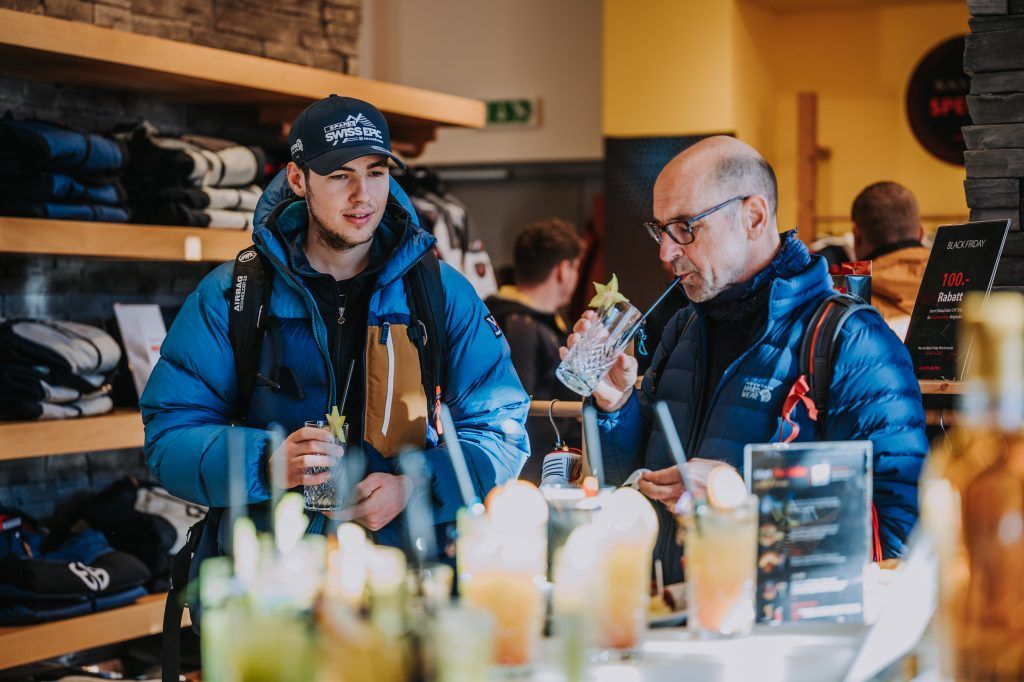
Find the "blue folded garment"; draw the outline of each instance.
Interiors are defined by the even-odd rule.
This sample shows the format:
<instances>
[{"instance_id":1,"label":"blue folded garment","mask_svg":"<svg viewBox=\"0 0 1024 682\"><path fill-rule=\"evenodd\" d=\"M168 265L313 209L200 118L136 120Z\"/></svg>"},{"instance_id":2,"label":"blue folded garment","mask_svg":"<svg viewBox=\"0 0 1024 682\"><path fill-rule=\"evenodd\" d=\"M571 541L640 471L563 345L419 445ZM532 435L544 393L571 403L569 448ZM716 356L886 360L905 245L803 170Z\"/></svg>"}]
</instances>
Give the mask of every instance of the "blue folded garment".
<instances>
[{"instance_id":1,"label":"blue folded garment","mask_svg":"<svg viewBox=\"0 0 1024 682\"><path fill-rule=\"evenodd\" d=\"M119 181L110 179L86 180L63 173L40 170L11 170L0 167L0 199L28 202L47 202L122 205L126 200L125 192Z\"/></svg>"},{"instance_id":2,"label":"blue folded garment","mask_svg":"<svg viewBox=\"0 0 1024 682\"><path fill-rule=\"evenodd\" d=\"M0 200L0 214L14 216L66 220L121 223L128 222L130 216L126 208L96 204L69 204Z\"/></svg>"},{"instance_id":3,"label":"blue folded garment","mask_svg":"<svg viewBox=\"0 0 1024 682\"><path fill-rule=\"evenodd\" d=\"M48 602L44 601L22 602L10 602L0 598L0 625L23 625L58 620L121 607L133 603L147 594L145 588L138 587L96 597L92 599L78 599Z\"/></svg>"},{"instance_id":4,"label":"blue folded garment","mask_svg":"<svg viewBox=\"0 0 1024 682\"><path fill-rule=\"evenodd\" d=\"M21 162L28 167L67 171L84 175L111 173L120 169L125 165L126 158L124 149L120 143L111 138L92 133L87 133L44 121L3 119L0 123L0 139L6 143L7 150L6 155Z\"/></svg>"}]
</instances>

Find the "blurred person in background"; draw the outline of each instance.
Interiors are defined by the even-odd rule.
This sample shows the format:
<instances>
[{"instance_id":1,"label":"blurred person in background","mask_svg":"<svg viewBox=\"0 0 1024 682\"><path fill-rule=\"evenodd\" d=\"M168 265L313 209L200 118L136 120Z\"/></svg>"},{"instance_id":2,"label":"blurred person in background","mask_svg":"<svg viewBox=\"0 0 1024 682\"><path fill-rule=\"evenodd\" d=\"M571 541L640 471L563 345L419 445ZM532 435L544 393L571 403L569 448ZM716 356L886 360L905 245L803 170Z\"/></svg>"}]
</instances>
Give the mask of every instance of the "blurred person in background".
<instances>
[{"instance_id":1,"label":"blurred person in background","mask_svg":"<svg viewBox=\"0 0 1024 682\"><path fill-rule=\"evenodd\" d=\"M564 343L569 330L560 312L570 301L578 283L580 262L583 252L583 242L574 226L566 221L552 217L527 226L517 237L514 248L515 285L502 286L496 294L487 298L486 304L504 333L511 349L512 362L525 390L533 399L578 401L579 397L561 384L554 374L560 361L558 349ZM553 447L555 435L547 419L535 417L526 422L531 446L531 455L519 477L539 483L543 457ZM573 446L578 446L580 429L576 420L559 418L556 422L563 438Z\"/></svg>"},{"instance_id":2,"label":"blurred person in background","mask_svg":"<svg viewBox=\"0 0 1024 682\"><path fill-rule=\"evenodd\" d=\"M909 189L895 182L885 181L872 184L861 191L853 202L851 210L852 230L856 260L872 260L872 303L900 336L904 335L911 315L930 252L924 245L925 232L920 220L918 200Z\"/></svg>"}]
</instances>

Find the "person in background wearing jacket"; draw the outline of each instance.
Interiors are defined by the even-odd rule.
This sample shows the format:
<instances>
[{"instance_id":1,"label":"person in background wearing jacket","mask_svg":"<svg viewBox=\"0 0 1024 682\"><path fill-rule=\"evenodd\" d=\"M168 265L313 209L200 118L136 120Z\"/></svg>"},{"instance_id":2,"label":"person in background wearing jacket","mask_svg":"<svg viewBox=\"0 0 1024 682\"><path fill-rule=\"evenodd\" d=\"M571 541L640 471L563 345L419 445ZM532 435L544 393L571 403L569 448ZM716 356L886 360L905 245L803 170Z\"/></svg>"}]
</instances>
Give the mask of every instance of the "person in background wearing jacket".
<instances>
[{"instance_id":1,"label":"person in background wearing jacket","mask_svg":"<svg viewBox=\"0 0 1024 682\"><path fill-rule=\"evenodd\" d=\"M229 505L229 478L241 475L249 505L269 501L272 487L288 489L324 482L329 474L307 474L309 467L330 466L348 452L330 443L326 430L303 427L304 421L320 419L339 403L350 365L355 367L345 406L339 406L351 428L347 439L364 453L365 470L355 489L356 503L344 514L364 526L379 544L403 545L401 515L412 495L424 495L439 526L453 522L462 500L448 453L439 443L432 400L428 402L420 364L406 274L433 249L434 238L419 228L408 198L389 177L388 162L393 159L386 120L374 106L359 100L332 95L309 106L295 121L290 132L291 162L263 193L256 210L255 246L274 270L269 308L270 324L260 353L260 375L288 380L258 382L243 422L237 420L238 380L227 327L233 263L221 264L190 294L163 343L161 357L140 400L145 427L145 452L155 477L175 496L216 509ZM445 296L444 320L448 343L447 382L441 397L448 404L480 499L493 487L516 477L529 453L524 426L529 400L514 372L508 346L467 279L442 262L439 273ZM428 489L416 489L397 467L397 455L411 447L424 452L429 470ZM223 552L227 530L222 523L217 538L202 537L197 555ZM230 471L229 451L237 443L242 451L241 470ZM268 426L280 424L288 436L274 444ZM323 515L314 512L309 532L324 531Z\"/></svg>"},{"instance_id":2,"label":"person in background wearing jacket","mask_svg":"<svg viewBox=\"0 0 1024 682\"><path fill-rule=\"evenodd\" d=\"M548 219L529 225L518 235L514 247L515 286L504 286L485 302L504 333L511 349L512 362L525 390L536 400L560 399L577 401L578 397L556 379L555 370L560 362L558 348L564 343L569 330L559 311L570 302L578 281L583 243L574 226L564 220ZM543 457L552 447L555 436L547 419L535 418L527 424L532 454L519 477L536 483L540 482ZM580 430L574 419L558 419L557 423L563 439L576 446Z\"/></svg>"},{"instance_id":3,"label":"person in background wearing jacket","mask_svg":"<svg viewBox=\"0 0 1024 682\"><path fill-rule=\"evenodd\" d=\"M905 334L931 250L923 245L924 229L920 221L918 201L909 189L895 182L885 181L875 183L863 189L855 199L851 207L852 230L856 260L872 260L871 302L901 337Z\"/></svg>"},{"instance_id":4,"label":"person in background wearing jacket","mask_svg":"<svg viewBox=\"0 0 1024 682\"><path fill-rule=\"evenodd\" d=\"M672 160L660 173L654 188L654 220L645 226L660 248L660 260L671 263L692 304L680 311L666 328L640 390L634 390L637 360L625 354L619 356L592 396L599 414L606 480L611 484L621 483L638 467L651 469L640 480L640 491L671 510L683 492L682 481L652 412L655 402L666 401L686 450L688 474L700 487L711 469L724 463L740 469L745 444L778 440L784 399L797 377L799 347L803 333L819 302L835 293L823 258L812 256L792 231L779 235L776 222L777 186L773 169L753 148L731 137L712 137L695 144ZM881 543L885 557L899 556L918 515L917 484L927 447L921 397L908 352L877 313L867 308L848 319L839 336L827 410L814 422L799 405L793 417L800 428L796 441L872 440L874 461L874 501L879 515ZM667 582L682 579L678 548L672 540L674 520L662 509L662 531L656 551L663 560ZM567 344L571 346L594 318L589 310L576 324Z\"/></svg>"}]
</instances>

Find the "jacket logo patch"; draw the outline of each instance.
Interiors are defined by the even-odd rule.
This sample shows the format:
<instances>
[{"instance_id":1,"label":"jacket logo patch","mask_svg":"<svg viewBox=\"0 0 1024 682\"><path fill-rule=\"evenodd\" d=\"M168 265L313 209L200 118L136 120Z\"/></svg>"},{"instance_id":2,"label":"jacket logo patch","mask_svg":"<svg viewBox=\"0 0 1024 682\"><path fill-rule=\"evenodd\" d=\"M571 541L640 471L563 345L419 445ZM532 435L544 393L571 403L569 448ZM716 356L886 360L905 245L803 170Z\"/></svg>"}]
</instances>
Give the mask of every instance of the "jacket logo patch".
<instances>
[{"instance_id":1,"label":"jacket logo patch","mask_svg":"<svg viewBox=\"0 0 1024 682\"><path fill-rule=\"evenodd\" d=\"M69 570L73 573L92 591L97 592L104 590L110 585L110 578L109 574L105 569L92 567L79 562L68 563Z\"/></svg>"},{"instance_id":2,"label":"jacket logo patch","mask_svg":"<svg viewBox=\"0 0 1024 682\"><path fill-rule=\"evenodd\" d=\"M500 338L503 334L493 315L489 315L485 316L485 320L491 328L496 338Z\"/></svg>"},{"instance_id":3,"label":"jacket logo patch","mask_svg":"<svg viewBox=\"0 0 1024 682\"><path fill-rule=\"evenodd\" d=\"M257 255L255 251L250 249L243 252L238 256L238 261L241 263L246 263L254 259Z\"/></svg>"},{"instance_id":4,"label":"jacket logo patch","mask_svg":"<svg viewBox=\"0 0 1024 682\"><path fill-rule=\"evenodd\" d=\"M744 384L741 394L741 398L748 399L764 403L770 402L772 397L771 390L767 382L761 380L749 379Z\"/></svg>"},{"instance_id":5,"label":"jacket logo patch","mask_svg":"<svg viewBox=\"0 0 1024 682\"><path fill-rule=\"evenodd\" d=\"M339 141L344 144L352 141L374 143L383 143L383 136L380 130L362 114L355 116L349 115L345 121L332 124L324 128L325 141L336 147Z\"/></svg>"}]
</instances>

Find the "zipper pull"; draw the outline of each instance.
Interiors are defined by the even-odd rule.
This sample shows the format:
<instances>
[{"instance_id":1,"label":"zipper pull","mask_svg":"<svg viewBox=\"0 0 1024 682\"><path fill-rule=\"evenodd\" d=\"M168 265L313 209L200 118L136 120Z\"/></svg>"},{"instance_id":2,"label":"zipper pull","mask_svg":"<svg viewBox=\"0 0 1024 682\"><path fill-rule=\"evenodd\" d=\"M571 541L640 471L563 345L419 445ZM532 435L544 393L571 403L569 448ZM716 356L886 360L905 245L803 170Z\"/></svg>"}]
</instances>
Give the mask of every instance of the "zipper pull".
<instances>
[{"instance_id":1,"label":"zipper pull","mask_svg":"<svg viewBox=\"0 0 1024 682\"><path fill-rule=\"evenodd\" d=\"M390 331L390 322L384 322L381 326L380 344L385 344L387 343Z\"/></svg>"},{"instance_id":2,"label":"zipper pull","mask_svg":"<svg viewBox=\"0 0 1024 682\"><path fill-rule=\"evenodd\" d=\"M346 320L344 316L345 310L345 306L339 306L338 311L338 315L337 324L340 326L344 324Z\"/></svg>"}]
</instances>

